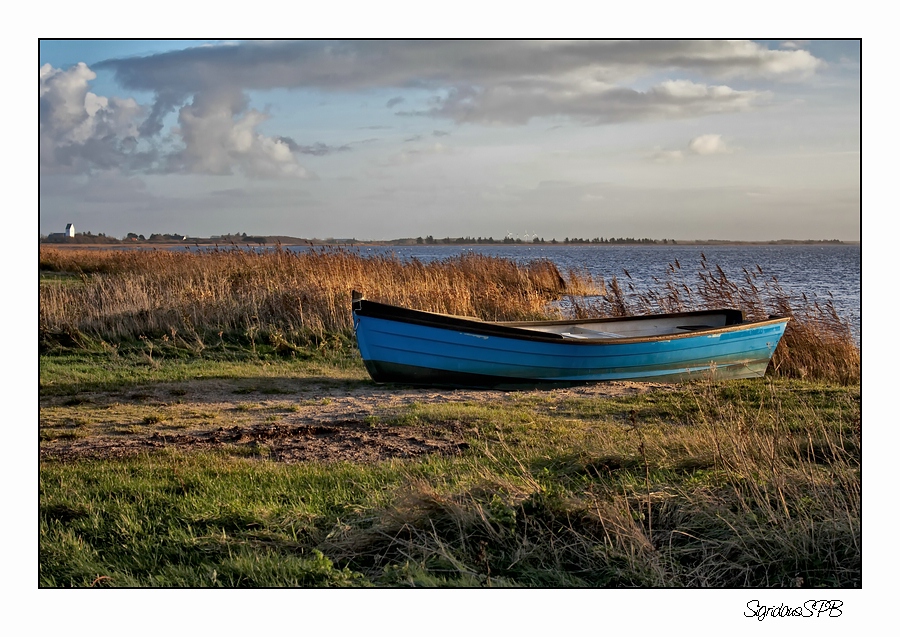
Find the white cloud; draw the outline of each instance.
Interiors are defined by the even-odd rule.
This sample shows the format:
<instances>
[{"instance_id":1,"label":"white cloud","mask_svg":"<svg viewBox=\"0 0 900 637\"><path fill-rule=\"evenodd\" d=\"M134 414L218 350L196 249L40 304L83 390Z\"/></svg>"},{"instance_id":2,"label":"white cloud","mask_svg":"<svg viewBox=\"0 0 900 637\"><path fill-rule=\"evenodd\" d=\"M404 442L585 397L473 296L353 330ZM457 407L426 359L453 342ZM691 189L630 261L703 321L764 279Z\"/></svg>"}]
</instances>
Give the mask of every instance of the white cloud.
<instances>
[{"instance_id":1,"label":"white cloud","mask_svg":"<svg viewBox=\"0 0 900 637\"><path fill-rule=\"evenodd\" d=\"M429 116L450 119L460 123L505 124L524 124L536 117L566 116L583 123L594 125L631 121L687 118L749 110L757 103L768 98L769 93L752 90L735 90L725 86L710 86L685 80L665 81L644 91L621 87L596 84L590 87L571 85L547 80L542 86L499 85L486 88L454 88L444 97L435 98L431 109L418 111L406 111L398 114L409 116Z\"/></svg>"},{"instance_id":2,"label":"white cloud","mask_svg":"<svg viewBox=\"0 0 900 637\"><path fill-rule=\"evenodd\" d=\"M689 147L692 152L699 155L703 155L722 154L731 152L727 147L725 142L720 134L705 134L692 139L689 144Z\"/></svg>"},{"instance_id":3,"label":"white cloud","mask_svg":"<svg viewBox=\"0 0 900 637\"><path fill-rule=\"evenodd\" d=\"M770 79L793 80L801 80L811 76L824 67L825 63L796 44L787 50L772 50L758 43L750 41L695 41L693 54L696 59L693 63L695 68L702 68L701 60L706 60L708 71L715 76L724 78L737 77L762 77Z\"/></svg>"},{"instance_id":4,"label":"white cloud","mask_svg":"<svg viewBox=\"0 0 900 637\"><path fill-rule=\"evenodd\" d=\"M97 76L82 62L66 70L56 69L47 63L39 69L39 133L40 165L43 170L56 171L76 170L87 165L108 168L120 166L128 156L137 157L133 150L137 143L137 123L143 111L133 99L107 98L95 95L88 90L89 82Z\"/></svg>"},{"instance_id":5,"label":"white cloud","mask_svg":"<svg viewBox=\"0 0 900 637\"><path fill-rule=\"evenodd\" d=\"M287 141L259 134L256 129L268 118L265 114L248 107L246 97L238 91L220 91L198 94L191 103L182 107L179 113L177 132L184 142L184 149L172 158L172 162L188 172L221 175L231 174L236 167L249 177L262 178L291 177L302 178L307 176L306 170L297 163Z\"/></svg>"},{"instance_id":6,"label":"white cloud","mask_svg":"<svg viewBox=\"0 0 900 637\"><path fill-rule=\"evenodd\" d=\"M683 161L684 156L681 150L667 150L660 148L656 148L648 157L652 162L663 164L677 163Z\"/></svg>"},{"instance_id":7,"label":"white cloud","mask_svg":"<svg viewBox=\"0 0 900 637\"><path fill-rule=\"evenodd\" d=\"M139 123L145 111L135 100L99 96L89 91L89 84L97 75L83 62L65 70L56 69L47 63L39 70L39 104L40 165L42 170L54 172L88 172L95 169L141 169L156 172L178 171L191 173L230 174L236 169L251 177L262 178L288 177L301 178L308 176L306 170L296 162L290 145L283 140L258 134L257 129L267 118L266 114L248 108L246 97L237 88L199 93L192 102L181 107L179 114L179 127L173 131L183 144L183 148L165 153L145 138L142 146Z\"/></svg>"},{"instance_id":8,"label":"white cloud","mask_svg":"<svg viewBox=\"0 0 900 637\"><path fill-rule=\"evenodd\" d=\"M300 41L244 42L222 46L198 47L149 56L104 61L99 65L114 70L123 85L137 89L188 94L209 86L228 85L249 89L302 88L342 91L383 87L418 87L491 86L515 81L536 87L548 79L563 80L565 84L620 84L652 70L683 71L715 77L798 77L813 73L824 64L805 50L771 50L755 41L681 40L620 41L600 40L554 41L532 40L399 40L393 41L353 40L349 41Z\"/></svg>"},{"instance_id":9,"label":"white cloud","mask_svg":"<svg viewBox=\"0 0 900 637\"><path fill-rule=\"evenodd\" d=\"M703 155L724 154L733 152L728 147L720 134L706 134L693 138L688 145L688 149L692 154L699 155ZM685 153L681 150L667 150L657 146L646 158L656 163L664 164L679 163L685 159Z\"/></svg>"},{"instance_id":10,"label":"white cloud","mask_svg":"<svg viewBox=\"0 0 900 637\"><path fill-rule=\"evenodd\" d=\"M189 97L220 86L243 90L301 88L334 93L377 88L405 89L413 87L432 91L435 103L427 109L409 108L397 115L422 115L462 122L522 124L535 117L564 115L591 124L669 117L678 118L744 110L765 96L765 92L672 79L643 92L629 87L635 78L661 73L730 78L804 79L824 64L805 50L771 50L756 42L712 40L658 41L499 41L417 40L383 41L359 40L339 42L309 41L247 42L225 46L199 47L152 56L104 61L99 66L113 70L121 84L132 89L155 91L157 98L147 129L157 131L163 116ZM397 96L387 101L387 109L400 104L404 98Z\"/></svg>"}]
</instances>

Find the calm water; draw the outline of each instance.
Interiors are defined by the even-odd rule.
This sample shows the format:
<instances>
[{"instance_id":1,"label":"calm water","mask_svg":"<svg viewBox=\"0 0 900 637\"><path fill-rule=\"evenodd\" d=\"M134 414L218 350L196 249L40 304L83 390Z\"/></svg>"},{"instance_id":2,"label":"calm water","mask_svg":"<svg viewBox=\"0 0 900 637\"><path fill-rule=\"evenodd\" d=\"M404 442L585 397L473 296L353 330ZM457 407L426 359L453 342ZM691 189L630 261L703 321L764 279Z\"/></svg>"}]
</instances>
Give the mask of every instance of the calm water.
<instances>
[{"instance_id":1,"label":"calm water","mask_svg":"<svg viewBox=\"0 0 900 637\"><path fill-rule=\"evenodd\" d=\"M625 269L631 277L629 281L638 293L657 287L654 278L665 280L668 265L678 260L688 286L699 281L696 277L703 253L711 266L719 265L733 282L741 283L744 268L753 272L758 265L766 278L776 277L782 288L798 298L803 294L812 299L825 300L831 298L840 315L849 321L858 341L861 334L861 245L693 246L669 245L661 246L525 245L467 246L433 245L427 246L355 247L350 249L362 255L392 253L403 259L417 259L425 262L459 254L468 251L512 259L520 263L542 258L552 260L562 270L573 268L588 271L597 281L601 278L608 281L615 275L622 284L626 281Z\"/></svg>"}]
</instances>

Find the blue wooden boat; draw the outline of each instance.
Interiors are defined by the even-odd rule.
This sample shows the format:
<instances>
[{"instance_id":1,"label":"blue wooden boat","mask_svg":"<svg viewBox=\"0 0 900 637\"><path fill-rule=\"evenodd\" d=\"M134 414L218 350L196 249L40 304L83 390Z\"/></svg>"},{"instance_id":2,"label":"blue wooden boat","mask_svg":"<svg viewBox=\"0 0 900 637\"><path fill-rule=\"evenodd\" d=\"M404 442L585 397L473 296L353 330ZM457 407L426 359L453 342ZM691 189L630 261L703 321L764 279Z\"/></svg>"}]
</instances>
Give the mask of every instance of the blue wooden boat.
<instances>
[{"instance_id":1,"label":"blue wooden boat","mask_svg":"<svg viewBox=\"0 0 900 637\"><path fill-rule=\"evenodd\" d=\"M680 381L712 374L717 380L762 377L790 318L773 316L761 321L745 321L741 310L728 309L602 319L519 322L492 322L404 308L371 301L354 291L352 303L353 320L358 346L367 370L375 382L438 386L501 387L576 384L612 380Z\"/></svg>"}]
</instances>

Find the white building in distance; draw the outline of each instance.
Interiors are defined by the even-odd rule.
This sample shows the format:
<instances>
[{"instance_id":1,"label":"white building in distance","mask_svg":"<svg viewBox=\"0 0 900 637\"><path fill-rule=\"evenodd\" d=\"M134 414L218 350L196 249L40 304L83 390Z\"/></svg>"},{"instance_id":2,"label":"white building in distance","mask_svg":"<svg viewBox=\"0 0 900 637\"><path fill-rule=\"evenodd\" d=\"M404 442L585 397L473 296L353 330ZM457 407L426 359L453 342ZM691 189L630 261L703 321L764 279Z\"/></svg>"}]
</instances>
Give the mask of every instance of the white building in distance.
<instances>
[{"instance_id":1,"label":"white building in distance","mask_svg":"<svg viewBox=\"0 0 900 637\"><path fill-rule=\"evenodd\" d=\"M61 233L51 233L47 238L51 241L59 241L68 238L74 238L75 234L74 224L70 223L67 224L65 232Z\"/></svg>"}]
</instances>

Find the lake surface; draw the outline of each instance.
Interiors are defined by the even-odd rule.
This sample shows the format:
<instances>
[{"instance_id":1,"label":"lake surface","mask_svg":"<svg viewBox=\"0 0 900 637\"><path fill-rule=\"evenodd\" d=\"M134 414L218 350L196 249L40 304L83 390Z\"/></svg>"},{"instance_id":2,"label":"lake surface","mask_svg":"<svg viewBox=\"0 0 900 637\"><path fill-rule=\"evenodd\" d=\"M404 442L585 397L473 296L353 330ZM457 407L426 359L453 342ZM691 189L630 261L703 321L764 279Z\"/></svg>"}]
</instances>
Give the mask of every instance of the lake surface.
<instances>
[{"instance_id":1,"label":"lake surface","mask_svg":"<svg viewBox=\"0 0 900 637\"><path fill-rule=\"evenodd\" d=\"M550 259L564 272L570 268L586 271L595 279L609 281L614 275L622 285L626 281L632 284L638 293L659 288L654 279L665 280L668 266L678 260L687 285L692 286L698 282L697 274L704 254L711 267L720 266L731 281L740 284L743 280L743 268L753 272L760 267L766 280L775 277L784 290L799 299L803 294L814 300L832 300L839 314L852 325L857 342L861 336L861 245L649 245L517 245L456 246L452 245L392 246L356 246L345 249L364 255L393 254L402 259L416 259L426 262L469 252L508 258L520 263L541 259ZM287 249L304 250L309 248L296 246ZM626 269L631 279L625 276Z\"/></svg>"}]
</instances>

